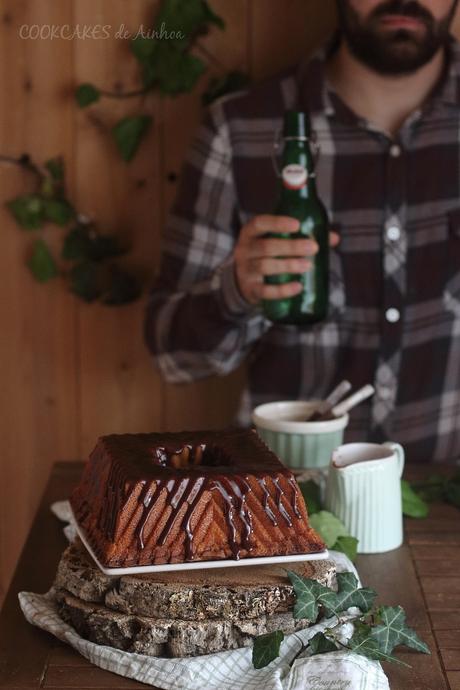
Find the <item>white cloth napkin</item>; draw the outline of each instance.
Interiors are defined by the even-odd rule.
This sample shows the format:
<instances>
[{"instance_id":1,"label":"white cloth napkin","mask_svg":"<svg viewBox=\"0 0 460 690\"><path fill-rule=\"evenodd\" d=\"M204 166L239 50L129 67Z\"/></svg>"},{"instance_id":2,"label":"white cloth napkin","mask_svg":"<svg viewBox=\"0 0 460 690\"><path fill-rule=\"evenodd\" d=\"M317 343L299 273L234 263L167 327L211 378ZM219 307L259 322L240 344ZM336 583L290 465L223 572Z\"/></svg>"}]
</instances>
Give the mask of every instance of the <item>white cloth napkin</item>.
<instances>
[{"instance_id":1,"label":"white cloth napkin","mask_svg":"<svg viewBox=\"0 0 460 690\"><path fill-rule=\"evenodd\" d=\"M267 667L257 670L252 666L252 647L189 658L177 659L154 658L92 643L80 637L73 628L62 620L49 593L42 595L22 591L19 595L20 604L27 621L49 632L70 645L95 665L118 674L167 690L228 690L389 690L388 681L379 663L352 653L336 652L297 659L291 670L289 663L299 649L299 638L304 642L329 625L327 620L305 630L286 636L281 646L280 656ZM332 551L329 556L336 562L338 571L356 571L352 563L344 554ZM63 521L70 521L68 501L60 501L52 505L52 511ZM71 539L76 535L72 524L65 527L66 536Z\"/></svg>"}]
</instances>

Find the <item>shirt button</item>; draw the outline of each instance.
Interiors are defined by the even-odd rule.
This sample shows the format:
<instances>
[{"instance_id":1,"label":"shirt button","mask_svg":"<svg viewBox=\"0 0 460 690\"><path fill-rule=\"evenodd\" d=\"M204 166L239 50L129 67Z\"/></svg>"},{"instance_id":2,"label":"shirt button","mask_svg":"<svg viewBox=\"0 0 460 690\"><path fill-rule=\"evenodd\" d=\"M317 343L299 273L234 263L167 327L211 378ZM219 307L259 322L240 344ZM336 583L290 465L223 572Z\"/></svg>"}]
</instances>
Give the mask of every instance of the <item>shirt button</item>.
<instances>
[{"instance_id":1,"label":"shirt button","mask_svg":"<svg viewBox=\"0 0 460 690\"><path fill-rule=\"evenodd\" d=\"M398 309L394 308L390 308L386 310L385 315L386 320L391 323L395 323L399 321L400 317L400 313Z\"/></svg>"},{"instance_id":2,"label":"shirt button","mask_svg":"<svg viewBox=\"0 0 460 690\"><path fill-rule=\"evenodd\" d=\"M378 389L378 397L379 397L383 400L387 400L391 398L392 396L392 392L390 388L386 387L382 387Z\"/></svg>"},{"instance_id":3,"label":"shirt button","mask_svg":"<svg viewBox=\"0 0 460 690\"><path fill-rule=\"evenodd\" d=\"M391 156L395 158L400 156L401 152L401 148L399 145L395 144L393 144L390 148L390 150L389 151Z\"/></svg>"},{"instance_id":4,"label":"shirt button","mask_svg":"<svg viewBox=\"0 0 460 690\"><path fill-rule=\"evenodd\" d=\"M395 225L394 226L390 226L387 230L387 238L392 241L397 241L400 239L401 235L401 231L399 227Z\"/></svg>"}]
</instances>

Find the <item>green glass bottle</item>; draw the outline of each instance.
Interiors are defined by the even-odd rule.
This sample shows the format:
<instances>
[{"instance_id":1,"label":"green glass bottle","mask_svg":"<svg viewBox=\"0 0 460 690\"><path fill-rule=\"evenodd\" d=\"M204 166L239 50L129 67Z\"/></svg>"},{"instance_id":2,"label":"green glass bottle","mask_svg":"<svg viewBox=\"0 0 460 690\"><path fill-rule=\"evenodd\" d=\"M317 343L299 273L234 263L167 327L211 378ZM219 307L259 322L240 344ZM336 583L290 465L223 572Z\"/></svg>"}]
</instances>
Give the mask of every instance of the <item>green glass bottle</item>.
<instances>
[{"instance_id":1,"label":"green glass bottle","mask_svg":"<svg viewBox=\"0 0 460 690\"><path fill-rule=\"evenodd\" d=\"M314 159L310 146L310 123L306 112L287 111L284 118L282 163L279 198L273 215L284 215L294 217L300 221L299 233L293 234L270 233L269 237L289 238L294 239L313 238L319 246L319 252L311 258L312 269L303 274L286 274L265 276L265 284L281 284L299 280L303 286L302 292L292 297L276 300L263 300L264 316L276 323L306 325L326 319L328 303L329 269L328 217L325 208L317 194L315 180Z\"/></svg>"}]
</instances>

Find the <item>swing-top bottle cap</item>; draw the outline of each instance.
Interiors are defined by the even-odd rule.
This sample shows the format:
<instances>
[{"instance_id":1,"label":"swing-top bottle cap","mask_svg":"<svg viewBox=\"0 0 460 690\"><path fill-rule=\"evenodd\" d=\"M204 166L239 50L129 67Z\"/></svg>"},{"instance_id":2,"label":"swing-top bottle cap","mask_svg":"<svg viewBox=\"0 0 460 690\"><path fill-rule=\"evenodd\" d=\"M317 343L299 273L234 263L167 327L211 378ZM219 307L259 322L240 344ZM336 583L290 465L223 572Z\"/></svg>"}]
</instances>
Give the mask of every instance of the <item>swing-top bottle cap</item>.
<instances>
[{"instance_id":1,"label":"swing-top bottle cap","mask_svg":"<svg viewBox=\"0 0 460 690\"><path fill-rule=\"evenodd\" d=\"M283 136L285 138L289 138L308 139L310 136L310 122L307 113L301 111L287 110L284 115Z\"/></svg>"}]
</instances>

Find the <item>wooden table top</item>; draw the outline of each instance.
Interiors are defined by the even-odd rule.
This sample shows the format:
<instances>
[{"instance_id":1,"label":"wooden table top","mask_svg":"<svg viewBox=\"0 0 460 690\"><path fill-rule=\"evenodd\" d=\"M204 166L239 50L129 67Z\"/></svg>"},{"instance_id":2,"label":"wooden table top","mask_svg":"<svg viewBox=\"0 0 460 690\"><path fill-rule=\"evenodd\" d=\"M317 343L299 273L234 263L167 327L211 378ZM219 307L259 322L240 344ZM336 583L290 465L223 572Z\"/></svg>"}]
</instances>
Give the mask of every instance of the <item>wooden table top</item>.
<instances>
[{"instance_id":1,"label":"wooden table top","mask_svg":"<svg viewBox=\"0 0 460 690\"><path fill-rule=\"evenodd\" d=\"M436 504L431 507L429 518L421 520L406 520L404 546L386 554L359 556L357 565L363 584L375 588L382 604L402 605L406 611L409 625L413 626L431 649L431 656L405 651L398 651L398 657L411 665L410 669L389 664L383 664L393 690L460 690L460 512L451 506ZM31 531L20 559L0 616L0 688L28 690L37 688L122 689L151 687L98 668L47 633L27 624L18 606L17 593L22 590L45 592L52 583L58 562L66 543L61 526L49 509L50 503L67 497L80 475L82 463L60 463L55 465ZM434 470L429 468L410 468L410 475L422 476Z\"/></svg>"}]
</instances>

